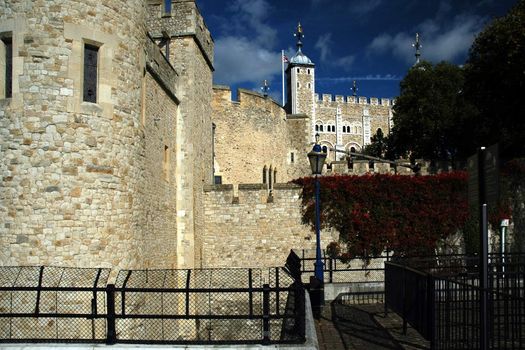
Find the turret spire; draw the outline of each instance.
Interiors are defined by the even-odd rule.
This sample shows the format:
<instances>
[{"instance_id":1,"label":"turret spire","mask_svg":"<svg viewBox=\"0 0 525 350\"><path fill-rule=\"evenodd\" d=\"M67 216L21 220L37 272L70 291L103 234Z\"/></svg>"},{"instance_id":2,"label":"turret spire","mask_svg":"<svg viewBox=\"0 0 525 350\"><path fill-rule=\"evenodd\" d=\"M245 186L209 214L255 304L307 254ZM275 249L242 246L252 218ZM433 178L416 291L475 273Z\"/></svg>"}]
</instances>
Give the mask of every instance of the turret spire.
<instances>
[{"instance_id":1,"label":"turret spire","mask_svg":"<svg viewBox=\"0 0 525 350\"><path fill-rule=\"evenodd\" d=\"M301 51L302 45L303 47L302 39L304 36L302 26L299 21L296 33L294 35L297 39L297 44L296 44L298 51Z\"/></svg>"},{"instance_id":2,"label":"turret spire","mask_svg":"<svg viewBox=\"0 0 525 350\"><path fill-rule=\"evenodd\" d=\"M416 33L416 37L415 41L412 45L416 50L415 54L416 60L415 64L419 64L420 62L420 58L421 54L420 50L422 47L422 45L420 43L420 38L419 33Z\"/></svg>"},{"instance_id":3,"label":"turret spire","mask_svg":"<svg viewBox=\"0 0 525 350\"><path fill-rule=\"evenodd\" d=\"M268 96L268 92L270 89L269 85L267 80L265 79L263 82L263 87L262 85L261 89L263 92L263 96L266 97Z\"/></svg>"}]
</instances>

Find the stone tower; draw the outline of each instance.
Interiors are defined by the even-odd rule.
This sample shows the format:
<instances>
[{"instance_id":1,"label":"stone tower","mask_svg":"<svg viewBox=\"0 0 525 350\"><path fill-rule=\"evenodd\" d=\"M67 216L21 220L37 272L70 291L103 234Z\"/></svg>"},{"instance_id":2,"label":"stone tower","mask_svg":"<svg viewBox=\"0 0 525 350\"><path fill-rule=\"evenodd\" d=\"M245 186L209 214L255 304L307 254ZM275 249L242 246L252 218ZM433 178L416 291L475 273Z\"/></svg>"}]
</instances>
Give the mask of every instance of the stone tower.
<instances>
[{"instance_id":1,"label":"stone tower","mask_svg":"<svg viewBox=\"0 0 525 350\"><path fill-rule=\"evenodd\" d=\"M87 266L105 266L134 267L140 265L141 233L136 228L140 219L136 213L138 201L129 196L140 186L141 137L139 128L141 83L145 41L145 4L143 0L120 1L116 0L55 1L24 1L6 0L0 7L0 35L4 43L9 41L12 46L8 60L12 61L11 97L0 99L0 245L0 264L45 264Z\"/></svg>"},{"instance_id":2,"label":"stone tower","mask_svg":"<svg viewBox=\"0 0 525 350\"><path fill-rule=\"evenodd\" d=\"M199 251L196 234L203 226L202 187L212 182L212 130L210 104L212 94L213 42L194 0L104 0L84 0L22 1L8 0L0 3L0 67L9 67L9 74L0 74L0 84L10 89L0 90L0 265L49 265L126 268L160 268L193 267Z\"/></svg>"},{"instance_id":3,"label":"stone tower","mask_svg":"<svg viewBox=\"0 0 525 350\"><path fill-rule=\"evenodd\" d=\"M287 92L288 100L286 106L287 112L291 114L305 114L309 116L313 119L315 111L314 108L315 80L315 65L302 51L302 40L304 36L301 24L299 24L295 35L297 39L297 52L290 60L286 71L287 79Z\"/></svg>"},{"instance_id":4,"label":"stone tower","mask_svg":"<svg viewBox=\"0 0 525 350\"><path fill-rule=\"evenodd\" d=\"M212 37L194 0L148 0L148 31L155 41L167 43L167 57L179 75L178 96L180 104L177 122L177 158L176 162L177 192L177 266L181 268L199 267L201 244L199 234L204 228L203 191L203 185L211 184L213 180L213 157L212 150L213 134L211 103L213 94L212 83L214 45ZM166 8L168 2L170 7Z\"/></svg>"}]
</instances>

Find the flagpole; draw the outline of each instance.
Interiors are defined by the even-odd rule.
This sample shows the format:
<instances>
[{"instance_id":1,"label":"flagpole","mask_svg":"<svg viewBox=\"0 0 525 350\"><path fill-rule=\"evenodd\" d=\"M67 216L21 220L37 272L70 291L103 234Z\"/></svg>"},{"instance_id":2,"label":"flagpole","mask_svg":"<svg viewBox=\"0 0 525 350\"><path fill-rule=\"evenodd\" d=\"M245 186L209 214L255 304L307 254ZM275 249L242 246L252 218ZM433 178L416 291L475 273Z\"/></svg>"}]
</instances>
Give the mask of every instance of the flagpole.
<instances>
[{"instance_id":1,"label":"flagpole","mask_svg":"<svg viewBox=\"0 0 525 350\"><path fill-rule=\"evenodd\" d=\"M284 68L284 50L282 50L281 60L282 68L282 102L283 108L285 105L285 85Z\"/></svg>"}]
</instances>

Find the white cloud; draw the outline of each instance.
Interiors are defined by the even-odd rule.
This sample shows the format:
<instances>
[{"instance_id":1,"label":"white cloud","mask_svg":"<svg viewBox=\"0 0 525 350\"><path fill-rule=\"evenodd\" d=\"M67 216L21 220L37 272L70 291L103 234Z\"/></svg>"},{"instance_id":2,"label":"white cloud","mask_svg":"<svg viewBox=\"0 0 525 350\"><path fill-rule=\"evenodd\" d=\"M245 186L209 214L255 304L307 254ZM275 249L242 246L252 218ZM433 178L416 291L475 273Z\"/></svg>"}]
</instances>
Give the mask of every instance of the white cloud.
<instances>
[{"instance_id":1,"label":"white cloud","mask_svg":"<svg viewBox=\"0 0 525 350\"><path fill-rule=\"evenodd\" d=\"M280 52L274 49L277 35L277 31L265 23L273 8L267 0L234 0L228 7L229 14L228 19L224 19L223 29L226 34L215 39L215 64L214 83L228 85L242 83L260 84L263 79L271 80L273 76L281 73L281 61Z\"/></svg>"},{"instance_id":2,"label":"white cloud","mask_svg":"<svg viewBox=\"0 0 525 350\"><path fill-rule=\"evenodd\" d=\"M255 33L255 40L260 43L265 44L274 44L277 35L277 31L264 22L266 20L272 8L266 0L236 0L229 6L229 10L233 13L233 27L239 28L238 32L250 32L251 34ZM226 25L228 26L232 26L232 20L229 20Z\"/></svg>"},{"instance_id":3,"label":"white cloud","mask_svg":"<svg viewBox=\"0 0 525 350\"><path fill-rule=\"evenodd\" d=\"M229 85L244 82L251 82L258 85L263 79L268 79L281 72L280 53L263 48L259 44L242 37L230 37L218 38L215 42L215 62L216 70L214 76L214 83Z\"/></svg>"},{"instance_id":4,"label":"white cloud","mask_svg":"<svg viewBox=\"0 0 525 350\"><path fill-rule=\"evenodd\" d=\"M332 38L332 33L327 33L320 36L317 41L314 47L320 51L320 60L324 63L335 67L339 67L346 71L350 70L352 65L355 60L355 55L349 55L341 57L333 57L331 48L333 44Z\"/></svg>"},{"instance_id":5,"label":"white cloud","mask_svg":"<svg viewBox=\"0 0 525 350\"><path fill-rule=\"evenodd\" d=\"M351 12L360 16L367 14L371 12L375 9L382 4L383 0L360 0L362 1L353 2L350 8Z\"/></svg>"},{"instance_id":6,"label":"white cloud","mask_svg":"<svg viewBox=\"0 0 525 350\"><path fill-rule=\"evenodd\" d=\"M314 46L314 47L320 51L320 58L323 62L327 60L331 53L331 46L333 42L332 42L331 38L332 34L331 33L327 33L320 36Z\"/></svg>"},{"instance_id":7,"label":"white cloud","mask_svg":"<svg viewBox=\"0 0 525 350\"><path fill-rule=\"evenodd\" d=\"M394 35L386 34L382 34L376 37L370 44L367 49L367 54L381 54L390 53L395 57L408 63L413 63L415 59L414 56L415 52L412 46L414 40L415 32L419 32L421 36L422 52L422 58L431 61L436 62L444 60L451 61L467 53L477 33L483 28L484 20L477 16L460 15L455 17L453 21L446 26L435 20L427 20L423 22L415 28L414 33L400 32Z\"/></svg>"}]
</instances>

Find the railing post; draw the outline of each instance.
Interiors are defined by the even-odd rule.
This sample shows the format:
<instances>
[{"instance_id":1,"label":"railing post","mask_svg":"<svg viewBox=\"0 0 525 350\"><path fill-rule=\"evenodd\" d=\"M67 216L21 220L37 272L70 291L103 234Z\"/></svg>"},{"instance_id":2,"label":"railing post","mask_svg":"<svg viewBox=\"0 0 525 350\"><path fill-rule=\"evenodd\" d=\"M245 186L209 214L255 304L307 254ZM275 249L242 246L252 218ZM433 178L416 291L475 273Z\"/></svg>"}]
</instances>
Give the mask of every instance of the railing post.
<instances>
[{"instance_id":1,"label":"railing post","mask_svg":"<svg viewBox=\"0 0 525 350\"><path fill-rule=\"evenodd\" d=\"M276 282L275 287L277 288L276 295L276 303L275 301L276 309L276 315L280 315L280 292L279 287L280 289L279 278L280 278L279 273L279 267L276 267L275 270Z\"/></svg>"},{"instance_id":2,"label":"railing post","mask_svg":"<svg viewBox=\"0 0 525 350\"><path fill-rule=\"evenodd\" d=\"M333 259L331 258L329 258L329 282L332 283L333 283Z\"/></svg>"},{"instance_id":3,"label":"railing post","mask_svg":"<svg viewBox=\"0 0 525 350\"><path fill-rule=\"evenodd\" d=\"M106 289L107 301L107 332L106 345L112 345L116 343L116 323L115 318L116 320L115 307L115 284L108 284Z\"/></svg>"},{"instance_id":4,"label":"railing post","mask_svg":"<svg viewBox=\"0 0 525 350\"><path fill-rule=\"evenodd\" d=\"M262 342L264 346L270 344L270 288L269 284L264 284L263 287L263 338Z\"/></svg>"},{"instance_id":5,"label":"railing post","mask_svg":"<svg viewBox=\"0 0 525 350\"><path fill-rule=\"evenodd\" d=\"M431 274L427 274L427 301L428 319L429 317L428 324L428 328L427 332L430 339L430 349L432 350L436 349L436 329L435 306L435 284L433 276Z\"/></svg>"},{"instance_id":6,"label":"railing post","mask_svg":"<svg viewBox=\"0 0 525 350\"><path fill-rule=\"evenodd\" d=\"M252 271L251 267L248 271L249 289L249 314L250 318L253 317L253 278Z\"/></svg>"},{"instance_id":7,"label":"railing post","mask_svg":"<svg viewBox=\"0 0 525 350\"><path fill-rule=\"evenodd\" d=\"M185 299L186 309L186 316L189 316L190 314L190 290L191 274L191 270L189 269L187 270L186 287Z\"/></svg>"},{"instance_id":8,"label":"railing post","mask_svg":"<svg viewBox=\"0 0 525 350\"><path fill-rule=\"evenodd\" d=\"M406 291L407 291L406 271L406 267L404 265L402 268L402 276L403 283L402 281L403 287L403 335L407 335L407 315L408 311L407 310L407 295Z\"/></svg>"},{"instance_id":9,"label":"railing post","mask_svg":"<svg viewBox=\"0 0 525 350\"><path fill-rule=\"evenodd\" d=\"M41 292L43 276L44 266L41 266L39 272L39 278L37 291L36 302L35 311L35 315L38 316L40 311L40 306Z\"/></svg>"},{"instance_id":10,"label":"railing post","mask_svg":"<svg viewBox=\"0 0 525 350\"><path fill-rule=\"evenodd\" d=\"M387 268L387 264L384 264L384 277L383 275L384 281L384 316L386 317L388 313L387 295L389 288L389 284L387 281Z\"/></svg>"},{"instance_id":11,"label":"railing post","mask_svg":"<svg viewBox=\"0 0 525 350\"><path fill-rule=\"evenodd\" d=\"M303 286L300 281L295 281L293 285L295 288L294 292L295 294L294 307L295 305L295 322L296 332L299 336L301 341L305 341L305 290Z\"/></svg>"}]
</instances>

